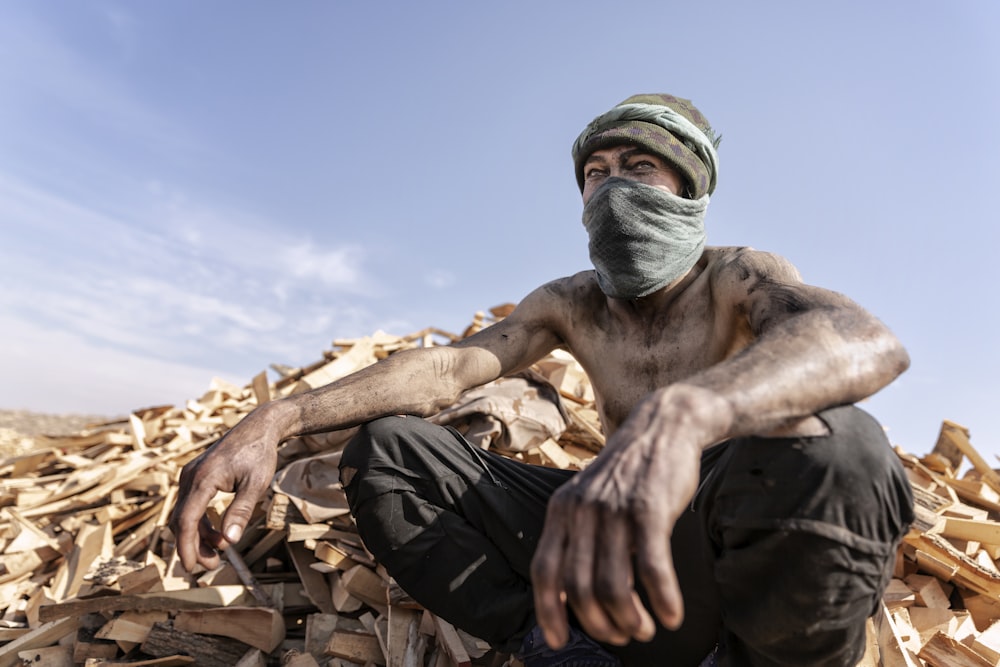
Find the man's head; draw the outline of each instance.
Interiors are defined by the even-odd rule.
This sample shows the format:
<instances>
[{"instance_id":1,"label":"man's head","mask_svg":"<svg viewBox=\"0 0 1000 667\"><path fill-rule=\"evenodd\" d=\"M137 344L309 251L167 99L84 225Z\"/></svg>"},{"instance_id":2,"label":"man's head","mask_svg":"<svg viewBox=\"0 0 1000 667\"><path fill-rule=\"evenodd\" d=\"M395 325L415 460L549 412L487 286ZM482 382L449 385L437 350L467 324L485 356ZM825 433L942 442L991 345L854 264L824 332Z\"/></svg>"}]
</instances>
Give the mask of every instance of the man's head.
<instances>
[{"instance_id":1,"label":"man's head","mask_svg":"<svg viewBox=\"0 0 1000 667\"><path fill-rule=\"evenodd\" d=\"M696 107L688 100L664 94L633 95L591 122L574 143L573 156L577 180L582 193L585 185L584 165L593 152L612 147L626 145L640 147L661 158L684 179L684 189L680 194L693 199L698 199L714 190L717 170L715 151L718 141L709 123Z\"/></svg>"}]
</instances>

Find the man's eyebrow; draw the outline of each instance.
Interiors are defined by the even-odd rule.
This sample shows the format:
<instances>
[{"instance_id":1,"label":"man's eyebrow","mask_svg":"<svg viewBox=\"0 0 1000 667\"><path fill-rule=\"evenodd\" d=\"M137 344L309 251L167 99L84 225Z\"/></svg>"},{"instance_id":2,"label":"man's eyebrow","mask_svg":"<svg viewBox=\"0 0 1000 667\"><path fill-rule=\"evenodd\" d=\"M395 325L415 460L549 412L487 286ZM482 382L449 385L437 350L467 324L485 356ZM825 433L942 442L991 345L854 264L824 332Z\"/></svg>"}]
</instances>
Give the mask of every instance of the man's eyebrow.
<instances>
[{"instance_id":1,"label":"man's eyebrow","mask_svg":"<svg viewBox=\"0 0 1000 667\"><path fill-rule=\"evenodd\" d=\"M622 152L618 154L619 160L626 160L636 156L637 155L645 155L657 157L657 154L644 147L638 146Z\"/></svg>"},{"instance_id":2,"label":"man's eyebrow","mask_svg":"<svg viewBox=\"0 0 1000 667\"><path fill-rule=\"evenodd\" d=\"M592 162L606 162L607 158L602 155L592 154L588 156L584 163L584 166Z\"/></svg>"}]
</instances>

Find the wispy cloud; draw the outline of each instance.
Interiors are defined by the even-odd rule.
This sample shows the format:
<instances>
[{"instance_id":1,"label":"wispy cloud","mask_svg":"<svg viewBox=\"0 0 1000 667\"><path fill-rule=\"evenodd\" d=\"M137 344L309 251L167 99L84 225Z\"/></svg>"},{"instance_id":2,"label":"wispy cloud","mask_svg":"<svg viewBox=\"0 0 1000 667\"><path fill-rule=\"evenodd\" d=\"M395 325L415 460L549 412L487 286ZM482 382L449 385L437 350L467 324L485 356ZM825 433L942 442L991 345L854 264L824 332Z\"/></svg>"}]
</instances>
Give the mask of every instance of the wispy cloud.
<instances>
[{"instance_id":1,"label":"wispy cloud","mask_svg":"<svg viewBox=\"0 0 1000 667\"><path fill-rule=\"evenodd\" d=\"M424 279L424 282L431 287L440 289L452 286L455 282L456 278L452 272L441 269L436 269L427 274Z\"/></svg>"},{"instance_id":2,"label":"wispy cloud","mask_svg":"<svg viewBox=\"0 0 1000 667\"><path fill-rule=\"evenodd\" d=\"M18 344L24 357L37 360L33 368L42 371L52 358L47 346L58 340L62 349L112 349L119 359L140 359L172 367L241 370L276 361L295 364L314 361L337 333L329 329L367 331L373 319L365 310L350 304L344 293L355 295L375 281L365 273L363 249L357 246L331 247L285 238L280 227L231 210L224 213L187 198L164 219L124 221L0 173L0 225L5 231L0 256L0 282L11 287L0 292L6 341L14 330L51 332L44 336L23 335Z\"/></svg>"}]
</instances>

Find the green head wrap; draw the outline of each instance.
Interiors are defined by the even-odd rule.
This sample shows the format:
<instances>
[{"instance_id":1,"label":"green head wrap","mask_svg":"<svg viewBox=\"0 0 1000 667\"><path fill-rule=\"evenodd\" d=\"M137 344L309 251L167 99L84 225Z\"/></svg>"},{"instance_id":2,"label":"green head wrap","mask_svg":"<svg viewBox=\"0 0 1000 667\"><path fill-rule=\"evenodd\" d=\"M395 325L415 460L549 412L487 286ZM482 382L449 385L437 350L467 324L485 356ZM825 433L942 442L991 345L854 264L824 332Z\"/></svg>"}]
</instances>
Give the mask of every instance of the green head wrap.
<instances>
[{"instance_id":1,"label":"green head wrap","mask_svg":"<svg viewBox=\"0 0 1000 667\"><path fill-rule=\"evenodd\" d=\"M572 152L577 180L582 192L584 184L583 166L586 160L594 151L616 145L631 144L641 146L662 157L686 179L689 198L697 199L714 191L717 177L717 160L716 149L722 137L716 137L709 123L696 107L688 100L664 94L634 95L593 120L575 141Z\"/></svg>"}]
</instances>

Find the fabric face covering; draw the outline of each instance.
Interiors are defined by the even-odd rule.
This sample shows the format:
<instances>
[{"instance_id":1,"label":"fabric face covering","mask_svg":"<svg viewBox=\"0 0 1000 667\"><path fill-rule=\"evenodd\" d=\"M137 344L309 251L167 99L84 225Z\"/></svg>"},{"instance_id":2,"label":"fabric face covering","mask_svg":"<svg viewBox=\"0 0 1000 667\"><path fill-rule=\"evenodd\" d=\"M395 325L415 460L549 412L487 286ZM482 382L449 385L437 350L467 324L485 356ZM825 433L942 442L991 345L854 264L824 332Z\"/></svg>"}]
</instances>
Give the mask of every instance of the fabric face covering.
<instances>
[{"instance_id":1,"label":"fabric face covering","mask_svg":"<svg viewBox=\"0 0 1000 667\"><path fill-rule=\"evenodd\" d=\"M675 281L692 268L701 256L705 243L704 219L709 199L707 194L695 200L679 197L659 188L622 178L610 177L596 190L584 208L583 223L588 234L590 258L596 270L599 285L606 296L623 299L636 299L647 295Z\"/></svg>"}]
</instances>

